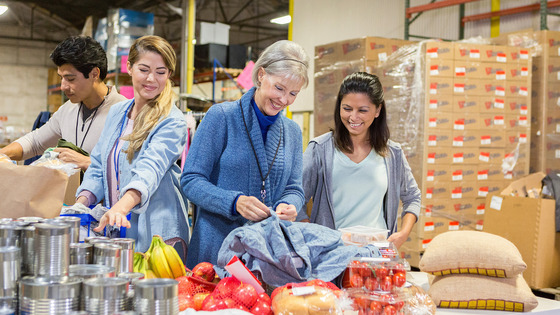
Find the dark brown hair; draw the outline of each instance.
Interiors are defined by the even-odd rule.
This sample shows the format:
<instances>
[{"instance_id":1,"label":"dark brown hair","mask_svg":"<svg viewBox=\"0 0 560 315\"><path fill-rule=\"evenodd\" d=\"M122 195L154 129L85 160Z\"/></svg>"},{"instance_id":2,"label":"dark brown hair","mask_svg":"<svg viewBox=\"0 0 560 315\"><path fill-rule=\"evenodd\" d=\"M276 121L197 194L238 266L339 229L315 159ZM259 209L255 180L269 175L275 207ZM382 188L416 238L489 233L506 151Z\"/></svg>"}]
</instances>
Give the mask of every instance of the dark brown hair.
<instances>
[{"instance_id":1,"label":"dark brown hair","mask_svg":"<svg viewBox=\"0 0 560 315\"><path fill-rule=\"evenodd\" d=\"M366 94L370 100L380 111L379 116L375 118L368 131L369 137L369 141L371 145L380 156L385 156L387 149L387 145L390 135L389 129L387 124L385 103L383 95L383 89L378 77L375 75L364 72L358 72L349 75L344 79L340 87L336 103L334 114L335 128L333 131L334 139L336 148L344 152L353 152L353 145L348 131L342 122L340 112L342 100L345 95L353 93L357 93Z\"/></svg>"}]
</instances>

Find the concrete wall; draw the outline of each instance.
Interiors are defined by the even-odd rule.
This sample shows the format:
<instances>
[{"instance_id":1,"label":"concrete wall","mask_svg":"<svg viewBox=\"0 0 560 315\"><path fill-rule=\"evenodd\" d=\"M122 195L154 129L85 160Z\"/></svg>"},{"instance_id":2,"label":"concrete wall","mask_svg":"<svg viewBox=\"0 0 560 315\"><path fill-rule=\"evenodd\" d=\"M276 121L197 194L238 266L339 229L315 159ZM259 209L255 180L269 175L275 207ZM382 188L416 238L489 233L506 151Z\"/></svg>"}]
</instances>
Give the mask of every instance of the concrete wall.
<instances>
[{"instance_id":1,"label":"concrete wall","mask_svg":"<svg viewBox=\"0 0 560 315\"><path fill-rule=\"evenodd\" d=\"M40 42L18 40L0 39L0 116L7 116L7 121L2 122L10 138L16 137L21 134L31 130L32 125L39 112L47 109L47 80L48 68L54 66L48 56L56 45Z\"/></svg>"}]
</instances>

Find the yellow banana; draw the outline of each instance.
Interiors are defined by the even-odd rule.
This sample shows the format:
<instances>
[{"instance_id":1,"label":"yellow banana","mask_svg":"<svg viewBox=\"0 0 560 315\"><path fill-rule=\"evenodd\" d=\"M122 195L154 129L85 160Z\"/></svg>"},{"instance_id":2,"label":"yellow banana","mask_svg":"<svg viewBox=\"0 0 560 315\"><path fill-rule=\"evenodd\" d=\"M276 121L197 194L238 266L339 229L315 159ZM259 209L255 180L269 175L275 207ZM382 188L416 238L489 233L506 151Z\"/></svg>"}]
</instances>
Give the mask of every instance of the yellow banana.
<instances>
[{"instance_id":1,"label":"yellow banana","mask_svg":"<svg viewBox=\"0 0 560 315\"><path fill-rule=\"evenodd\" d=\"M144 254L139 252L135 252L134 254L133 271L136 272L142 272L141 269L141 265L142 263L145 259Z\"/></svg>"},{"instance_id":2,"label":"yellow banana","mask_svg":"<svg viewBox=\"0 0 560 315\"><path fill-rule=\"evenodd\" d=\"M151 269L145 269L146 273L145 271L145 278L147 279L151 279L158 278L155 274Z\"/></svg>"},{"instance_id":3,"label":"yellow banana","mask_svg":"<svg viewBox=\"0 0 560 315\"><path fill-rule=\"evenodd\" d=\"M173 279L173 275L170 269L162 249L157 243L152 250L149 260L151 268L154 272L159 278L169 278Z\"/></svg>"},{"instance_id":4,"label":"yellow banana","mask_svg":"<svg viewBox=\"0 0 560 315\"><path fill-rule=\"evenodd\" d=\"M173 246L166 244L160 240L160 245L163 249L164 254L167 262L172 273L173 278L177 278L182 276L186 276L186 271L185 266L179 255Z\"/></svg>"}]
</instances>

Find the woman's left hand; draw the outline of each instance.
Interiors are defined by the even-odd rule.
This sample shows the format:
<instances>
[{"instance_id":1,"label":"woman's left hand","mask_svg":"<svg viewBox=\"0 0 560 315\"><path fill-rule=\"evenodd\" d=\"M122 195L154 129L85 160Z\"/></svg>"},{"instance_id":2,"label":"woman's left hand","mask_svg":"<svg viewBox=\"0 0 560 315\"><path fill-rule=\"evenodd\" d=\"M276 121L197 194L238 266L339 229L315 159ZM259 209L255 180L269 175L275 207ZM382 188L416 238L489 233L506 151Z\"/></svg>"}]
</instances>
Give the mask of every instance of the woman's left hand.
<instances>
[{"instance_id":1,"label":"woman's left hand","mask_svg":"<svg viewBox=\"0 0 560 315\"><path fill-rule=\"evenodd\" d=\"M399 231L392 234L391 234L387 240L391 242L395 245L398 250L402 244L406 241L408 237L408 233L407 233L403 231Z\"/></svg>"},{"instance_id":2,"label":"woman's left hand","mask_svg":"<svg viewBox=\"0 0 560 315\"><path fill-rule=\"evenodd\" d=\"M108 211L104 214L99 222L99 226L93 230L96 232L101 232L106 225L113 226L130 228L131 227L130 222L126 219L127 211L121 210L120 211L117 207L113 207Z\"/></svg>"},{"instance_id":3,"label":"woman's left hand","mask_svg":"<svg viewBox=\"0 0 560 315\"><path fill-rule=\"evenodd\" d=\"M297 216L297 210L295 206L290 204L282 203L280 203L276 208L275 212L280 219L288 221L295 221Z\"/></svg>"}]
</instances>

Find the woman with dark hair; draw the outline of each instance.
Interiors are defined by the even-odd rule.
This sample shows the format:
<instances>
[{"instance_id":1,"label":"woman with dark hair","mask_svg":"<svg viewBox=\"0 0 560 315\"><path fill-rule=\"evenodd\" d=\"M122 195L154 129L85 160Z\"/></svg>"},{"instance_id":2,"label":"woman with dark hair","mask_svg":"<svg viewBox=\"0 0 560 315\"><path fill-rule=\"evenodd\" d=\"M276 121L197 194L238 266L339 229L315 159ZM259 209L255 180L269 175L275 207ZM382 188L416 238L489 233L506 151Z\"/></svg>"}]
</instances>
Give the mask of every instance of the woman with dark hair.
<instances>
[{"instance_id":1,"label":"woman with dark hair","mask_svg":"<svg viewBox=\"0 0 560 315\"><path fill-rule=\"evenodd\" d=\"M335 229L359 225L390 230L389 240L399 247L405 242L419 214L421 201L421 194L400 145L390 140L390 133L387 125L385 104L382 86L377 76L363 72L348 75L343 81L338 94L334 113L335 129L310 141L304 154L303 165L303 184L306 203L313 197L313 205L310 218L304 208L299 212L297 220L316 223ZM403 204L402 223L401 229L397 232L397 216L400 200Z\"/></svg>"}]
</instances>

